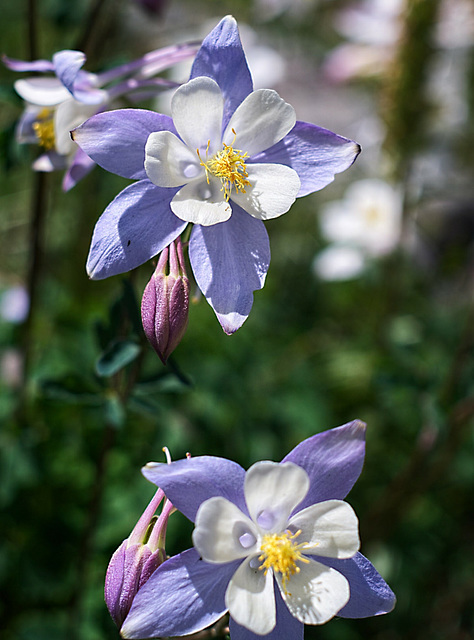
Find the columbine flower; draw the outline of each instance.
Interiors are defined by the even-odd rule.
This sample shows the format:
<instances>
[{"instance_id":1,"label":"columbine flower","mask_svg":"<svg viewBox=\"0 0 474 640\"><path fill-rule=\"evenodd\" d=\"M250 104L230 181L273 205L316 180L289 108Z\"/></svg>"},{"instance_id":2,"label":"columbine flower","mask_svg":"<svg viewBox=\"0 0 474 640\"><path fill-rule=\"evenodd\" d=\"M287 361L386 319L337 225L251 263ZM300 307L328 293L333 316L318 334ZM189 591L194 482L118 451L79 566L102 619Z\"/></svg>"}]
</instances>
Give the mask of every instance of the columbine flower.
<instances>
[{"instance_id":1,"label":"columbine flower","mask_svg":"<svg viewBox=\"0 0 474 640\"><path fill-rule=\"evenodd\" d=\"M141 305L141 313L143 326L146 336L162 361L165 365L169 356L181 340L186 330L188 320L189 300L189 283L185 267L181 239L171 243L161 254L155 271L144 292Z\"/></svg>"},{"instance_id":2,"label":"columbine flower","mask_svg":"<svg viewBox=\"0 0 474 640\"><path fill-rule=\"evenodd\" d=\"M349 186L343 200L327 203L322 209L320 219L322 236L334 243L317 255L313 264L314 271L322 278L328 280L342 280L358 276L366 267L366 258L380 257L389 253L396 247L400 239L402 215L402 195L399 189L380 179L368 179L358 181Z\"/></svg>"},{"instance_id":3,"label":"columbine flower","mask_svg":"<svg viewBox=\"0 0 474 640\"><path fill-rule=\"evenodd\" d=\"M39 145L43 152L33 165L34 170L46 172L68 168L63 185L64 189L68 190L93 168L95 163L72 142L69 131L96 113L109 108L112 102L121 96L135 94L138 90L157 91L177 85L151 76L194 54L197 48L193 44L170 47L154 51L137 60L99 74L88 73L82 69L86 59L81 51L63 50L53 55L52 61L42 60L27 62L4 57L3 61L9 69L19 72L32 71L46 73L50 75L17 80L14 85L17 92L26 102L26 107L17 127L17 138L19 142ZM122 80L107 89L102 87L118 79Z\"/></svg>"},{"instance_id":4,"label":"columbine flower","mask_svg":"<svg viewBox=\"0 0 474 640\"><path fill-rule=\"evenodd\" d=\"M206 38L196 56L189 82L178 89L172 101L172 118L144 110L120 110L95 116L73 132L74 139L91 158L106 169L125 177L140 180L120 193L104 212L96 226L87 265L89 276L99 279L130 270L156 255L184 230L189 221L194 223L189 242L189 257L197 284L213 308L225 331L233 334L250 314L254 291L263 287L270 260L269 240L263 221L286 213L296 198L322 188L334 179L334 175L350 166L360 151L358 144L311 124L296 121L294 110L276 92L269 90L252 91L252 82L234 18L226 16Z\"/></svg>"},{"instance_id":5,"label":"columbine flower","mask_svg":"<svg viewBox=\"0 0 474 640\"><path fill-rule=\"evenodd\" d=\"M128 538L122 542L111 558L106 574L104 598L111 616L119 629L127 616L135 596L159 566L166 560L165 543L167 526L169 517L175 510L161 489L158 489ZM159 516L154 515L163 500L162 510ZM168 450L164 449L167 456L170 463Z\"/></svg>"},{"instance_id":6,"label":"columbine flower","mask_svg":"<svg viewBox=\"0 0 474 640\"><path fill-rule=\"evenodd\" d=\"M168 466L151 463L143 469L144 476L162 488L180 511L196 524L193 536L194 547L166 561L152 576L137 595L121 630L123 637L131 639L185 635L196 632L216 622L227 610L230 614L231 640L256 640L263 635L268 640L303 638L303 624L322 624L335 615L350 618L373 616L391 611L396 597L368 560L358 552L359 542L356 517L351 507L342 500L352 487L361 471L364 455L365 425L357 420L341 427L318 434L302 442L278 464L271 462L256 463L246 472L236 463L217 457L199 457L175 462Z\"/></svg>"}]
</instances>

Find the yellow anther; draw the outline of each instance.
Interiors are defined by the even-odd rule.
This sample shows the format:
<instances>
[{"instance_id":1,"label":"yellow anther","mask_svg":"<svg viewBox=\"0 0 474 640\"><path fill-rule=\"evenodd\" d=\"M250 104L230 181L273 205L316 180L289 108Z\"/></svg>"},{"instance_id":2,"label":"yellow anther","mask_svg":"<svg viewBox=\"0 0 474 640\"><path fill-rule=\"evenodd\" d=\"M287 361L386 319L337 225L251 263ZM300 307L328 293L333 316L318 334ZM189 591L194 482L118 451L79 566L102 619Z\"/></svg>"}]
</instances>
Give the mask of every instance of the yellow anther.
<instances>
[{"instance_id":1,"label":"yellow anther","mask_svg":"<svg viewBox=\"0 0 474 640\"><path fill-rule=\"evenodd\" d=\"M245 161L248 156L247 152L244 153L240 150L232 148L236 137L236 132L232 129L235 138L230 146L223 143L223 149L208 159L208 155L210 144L208 140L206 151L206 160L202 159L198 149L197 152L201 166L203 166L206 172L207 183L209 184L209 174L213 175L221 180L222 186L221 190L224 194L225 200L228 201L231 195L232 187L238 192L246 193L245 187L252 185L248 179L248 174Z\"/></svg>"},{"instance_id":2,"label":"yellow anther","mask_svg":"<svg viewBox=\"0 0 474 640\"><path fill-rule=\"evenodd\" d=\"M258 569L265 570L265 575L270 568L282 575L282 584L285 594L290 595L287 590L287 584L293 574L300 572L300 568L297 564L297 562L309 563L309 559L302 555L302 551L307 545L306 543L296 544L295 540L301 533L301 529L292 535L289 531L279 534L266 534L263 538L259 559L262 563Z\"/></svg>"},{"instance_id":3,"label":"yellow anther","mask_svg":"<svg viewBox=\"0 0 474 640\"><path fill-rule=\"evenodd\" d=\"M46 150L52 150L55 146L55 137L53 111L44 107L38 114L36 122L33 123L32 127L38 139L38 144Z\"/></svg>"}]
</instances>

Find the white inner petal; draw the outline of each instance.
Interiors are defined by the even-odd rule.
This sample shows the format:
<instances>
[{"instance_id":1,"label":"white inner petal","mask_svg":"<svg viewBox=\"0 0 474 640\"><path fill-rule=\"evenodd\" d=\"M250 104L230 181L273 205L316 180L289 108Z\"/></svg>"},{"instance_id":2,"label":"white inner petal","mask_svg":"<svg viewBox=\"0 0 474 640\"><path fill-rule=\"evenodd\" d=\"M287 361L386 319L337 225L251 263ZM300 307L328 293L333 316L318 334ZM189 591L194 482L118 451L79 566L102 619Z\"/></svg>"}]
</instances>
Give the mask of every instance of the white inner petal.
<instances>
[{"instance_id":1,"label":"white inner petal","mask_svg":"<svg viewBox=\"0 0 474 640\"><path fill-rule=\"evenodd\" d=\"M300 467L290 462L280 463L265 461L254 464L246 473L244 484L244 493L251 518L265 531L279 533L285 529L290 515L293 510L305 496L309 488L309 479L307 473ZM270 525L263 527L263 523Z\"/></svg>"},{"instance_id":2,"label":"white inner petal","mask_svg":"<svg viewBox=\"0 0 474 640\"><path fill-rule=\"evenodd\" d=\"M217 496L204 501L199 508L196 516L195 525L192 538L194 546L205 561L213 563L223 563L246 557L257 550L258 535L255 526L247 516L241 512L236 505L221 496Z\"/></svg>"},{"instance_id":3,"label":"white inner petal","mask_svg":"<svg viewBox=\"0 0 474 640\"><path fill-rule=\"evenodd\" d=\"M307 564L301 563L299 572L292 575L286 586L287 594L282 587L280 574L276 575L282 596L292 615L305 624L323 624L336 615L348 602L350 595L349 583L345 577L335 570L312 560Z\"/></svg>"},{"instance_id":4,"label":"white inner petal","mask_svg":"<svg viewBox=\"0 0 474 640\"><path fill-rule=\"evenodd\" d=\"M205 153L209 141L209 152L213 155L221 146L221 135L223 111L223 98L219 87L215 81L206 77L198 77L179 87L172 98L171 109L174 124L179 135L192 151L199 149L201 153Z\"/></svg>"},{"instance_id":5,"label":"white inner petal","mask_svg":"<svg viewBox=\"0 0 474 640\"><path fill-rule=\"evenodd\" d=\"M267 149L282 139L294 126L296 122L296 116L294 108L283 100L275 91L267 89L260 89L253 92L241 103L232 116L223 136L223 142L247 153L251 156ZM233 144L234 136L233 129L237 135Z\"/></svg>"},{"instance_id":6,"label":"white inner petal","mask_svg":"<svg viewBox=\"0 0 474 640\"><path fill-rule=\"evenodd\" d=\"M152 132L148 137L145 148L145 170L150 180L159 187L176 187L184 184L204 173L204 169L200 166L197 154L192 152L187 146L172 133L168 131Z\"/></svg>"},{"instance_id":7,"label":"white inner petal","mask_svg":"<svg viewBox=\"0 0 474 640\"><path fill-rule=\"evenodd\" d=\"M26 101L32 104L40 106L54 106L59 104L65 100L71 98L71 94L57 77L34 77L32 78L18 80L14 83L14 87L17 93Z\"/></svg>"},{"instance_id":8,"label":"white inner petal","mask_svg":"<svg viewBox=\"0 0 474 640\"><path fill-rule=\"evenodd\" d=\"M358 531L358 519L353 509L348 503L338 500L329 500L309 506L292 517L289 523L291 530L302 530L299 538L313 548L311 552L318 556L337 558L351 558L359 549L360 543Z\"/></svg>"},{"instance_id":9,"label":"white inner petal","mask_svg":"<svg viewBox=\"0 0 474 640\"><path fill-rule=\"evenodd\" d=\"M294 170L284 165L283 164L247 164L248 178L250 185L246 187L246 193L232 191L231 198L253 217L263 220L275 218L287 212L293 204L300 189L300 179Z\"/></svg>"},{"instance_id":10,"label":"white inner petal","mask_svg":"<svg viewBox=\"0 0 474 640\"><path fill-rule=\"evenodd\" d=\"M251 562L252 558L248 558L239 567L229 583L225 596L225 603L233 619L239 624L259 635L266 635L274 629L276 622L276 611L273 575L272 571L264 572L257 567L252 569Z\"/></svg>"},{"instance_id":11,"label":"white inner petal","mask_svg":"<svg viewBox=\"0 0 474 640\"><path fill-rule=\"evenodd\" d=\"M230 203L225 200L220 189L221 185L220 181L211 178L208 184L205 178L198 178L182 187L174 197L170 205L173 212L176 216L183 220L204 226L208 226L228 220L232 214L232 209Z\"/></svg>"},{"instance_id":12,"label":"white inner petal","mask_svg":"<svg viewBox=\"0 0 474 640\"><path fill-rule=\"evenodd\" d=\"M55 144L57 152L62 155L67 155L77 149L77 145L71 140L70 131L81 124L87 119L96 113L98 109L98 105L89 105L81 103L71 97L58 105L54 116Z\"/></svg>"}]
</instances>

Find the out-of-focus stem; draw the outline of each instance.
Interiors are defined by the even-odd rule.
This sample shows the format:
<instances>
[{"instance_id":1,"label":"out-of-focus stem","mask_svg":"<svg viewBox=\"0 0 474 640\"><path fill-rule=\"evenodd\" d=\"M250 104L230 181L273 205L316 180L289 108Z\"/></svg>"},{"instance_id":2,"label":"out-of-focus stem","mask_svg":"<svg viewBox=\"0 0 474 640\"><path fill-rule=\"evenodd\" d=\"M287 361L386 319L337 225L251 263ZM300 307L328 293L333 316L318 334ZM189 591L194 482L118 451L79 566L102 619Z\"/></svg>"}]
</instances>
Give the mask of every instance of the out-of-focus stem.
<instances>
[{"instance_id":1,"label":"out-of-focus stem","mask_svg":"<svg viewBox=\"0 0 474 640\"><path fill-rule=\"evenodd\" d=\"M38 286L41 272L42 254L42 244L47 207L47 186L48 174L41 172L37 172L32 174L34 183L32 196L31 215L29 224L28 245L28 253L27 290L29 298L29 310L23 328L23 341L22 345L23 355L23 389L27 381L30 369L33 343L33 324L37 302Z\"/></svg>"},{"instance_id":2,"label":"out-of-focus stem","mask_svg":"<svg viewBox=\"0 0 474 640\"><path fill-rule=\"evenodd\" d=\"M34 60L38 58L38 40L37 17L37 9L36 0L28 0L28 55L30 60Z\"/></svg>"},{"instance_id":3,"label":"out-of-focus stem","mask_svg":"<svg viewBox=\"0 0 474 640\"><path fill-rule=\"evenodd\" d=\"M87 16L84 21L84 28L78 40L75 48L87 54L89 49L91 46L95 37L97 26L99 23L99 16L107 0L95 0L91 5Z\"/></svg>"}]
</instances>

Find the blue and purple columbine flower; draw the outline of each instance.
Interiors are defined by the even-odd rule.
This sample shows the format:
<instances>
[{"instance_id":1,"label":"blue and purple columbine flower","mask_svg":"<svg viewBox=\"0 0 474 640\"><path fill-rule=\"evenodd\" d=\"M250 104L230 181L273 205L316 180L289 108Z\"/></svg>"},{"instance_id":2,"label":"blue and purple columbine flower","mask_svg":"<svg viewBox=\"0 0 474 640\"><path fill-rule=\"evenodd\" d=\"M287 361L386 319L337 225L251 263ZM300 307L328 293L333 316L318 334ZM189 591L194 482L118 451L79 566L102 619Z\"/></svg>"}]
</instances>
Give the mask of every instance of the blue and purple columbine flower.
<instances>
[{"instance_id":1,"label":"blue and purple columbine flower","mask_svg":"<svg viewBox=\"0 0 474 640\"><path fill-rule=\"evenodd\" d=\"M194 61L189 82L177 89L172 101L172 117L149 111L129 109L95 115L72 133L74 139L92 159L107 170L138 181L124 189L106 209L96 225L87 264L88 274L96 280L131 270L155 256L181 234L189 223L193 224L189 244L189 257L196 282L215 312L225 332L230 334L236 331L249 315L253 301L253 292L263 287L270 260L269 240L263 221L285 214L297 198L322 188L353 163L360 150L358 144L312 124L296 121L294 109L273 90L254 90L235 19L228 16L206 37Z\"/></svg>"},{"instance_id":2,"label":"blue and purple columbine flower","mask_svg":"<svg viewBox=\"0 0 474 640\"><path fill-rule=\"evenodd\" d=\"M71 139L70 131L92 115L110 108L114 101L125 95L132 99L155 95L164 89L175 88L177 84L153 76L167 68L194 55L197 48L195 44L182 44L153 51L134 61L98 74L89 73L82 69L86 59L85 54L79 51L65 50L54 53L52 60L38 60L30 62L12 59L4 56L3 63L12 70L19 72L38 72L46 75L17 80L14 85L16 91L25 102L26 107L17 127L17 138L19 142L39 145L43 152L34 162L33 168L38 171L50 171L67 169L62 188L69 190L96 165Z\"/></svg>"},{"instance_id":3,"label":"blue and purple columbine flower","mask_svg":"<svg viewBox=\"0 0 474 640\"><path fill-rule=\"evenodd\" d=\"M316 435L302 442L279 463L266 461L254 464L247 472L238 464L222 458L204 456L174 462L170 465L150 463L143 470L144 475L163 490L179 511L195 523L192 548L168 560L157 569L137 594L121 629L123 638L135 639L188 635L211 625L229 611L231 640L303 640L304 624L321 625L336 615L347 618L361 618L390 612L396 603L394 594L372 565L359 551L358 521L353 510L344 500L361 472L365 450L365 425L357 420L345 425Z\"/></svg>"}]
</instances>

